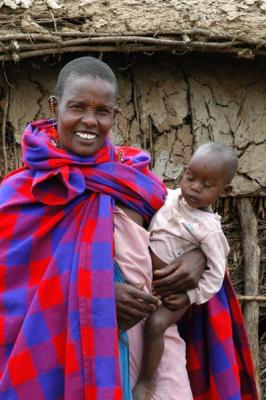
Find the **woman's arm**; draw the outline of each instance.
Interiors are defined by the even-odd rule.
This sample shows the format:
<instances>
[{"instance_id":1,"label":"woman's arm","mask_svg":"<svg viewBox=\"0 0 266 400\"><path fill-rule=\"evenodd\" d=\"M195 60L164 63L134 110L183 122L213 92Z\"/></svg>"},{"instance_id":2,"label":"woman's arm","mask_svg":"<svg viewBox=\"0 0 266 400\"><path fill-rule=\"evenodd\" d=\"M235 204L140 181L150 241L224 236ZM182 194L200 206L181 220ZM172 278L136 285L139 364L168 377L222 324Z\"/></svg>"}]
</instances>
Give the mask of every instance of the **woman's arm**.
<instances>
[{"instance_id":1,"label":"woman's arm","mask_svg":"<svg viewBox=\"0 0 266 400\"><path fill-rule=\"evenodd\" d=\"M162 269L154 271L154 280L153 285L155 293L163 298L173 294L185 292L190 289L195 288L198 284L203 272L206 267L206 258L200 249L195 249L183 255Z\"/></svg>"}]
</instances>

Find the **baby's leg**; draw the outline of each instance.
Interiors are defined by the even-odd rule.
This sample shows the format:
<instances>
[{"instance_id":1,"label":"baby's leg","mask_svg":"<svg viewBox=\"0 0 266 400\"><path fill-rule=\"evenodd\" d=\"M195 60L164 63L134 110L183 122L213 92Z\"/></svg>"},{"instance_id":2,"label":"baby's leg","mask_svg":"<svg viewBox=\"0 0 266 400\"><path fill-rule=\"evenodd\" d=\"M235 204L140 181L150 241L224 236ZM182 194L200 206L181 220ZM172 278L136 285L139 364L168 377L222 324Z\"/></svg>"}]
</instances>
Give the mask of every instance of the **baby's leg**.
<instances>
[{"instance_id":1,"label":"baby's leg","mask_svg":"<svg viewBox=\"0 0 266 400\"><path fill-rule=\"evenodd\" d=\"M167 328L178 320L180 316L180 311L172 311L163 305L162 305L147 319L144 330L144 346L141 372L137 383L133 391L133 396L134 400L148 400L152 397L154 385L154 376L160 362L164 349L164 334Z\"/></svg>"}]
</instances>

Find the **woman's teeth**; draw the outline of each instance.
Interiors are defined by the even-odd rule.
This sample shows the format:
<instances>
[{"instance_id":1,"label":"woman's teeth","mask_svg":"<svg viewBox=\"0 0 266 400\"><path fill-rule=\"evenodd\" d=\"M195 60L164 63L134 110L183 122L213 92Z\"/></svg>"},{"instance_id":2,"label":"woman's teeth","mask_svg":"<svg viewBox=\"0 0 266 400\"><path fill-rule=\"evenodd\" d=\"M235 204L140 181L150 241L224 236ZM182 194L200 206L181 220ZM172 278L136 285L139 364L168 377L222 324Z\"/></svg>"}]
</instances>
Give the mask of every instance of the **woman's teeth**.
<instances>
[{"instance_id":1,"label":"woman's teeth","mask_svg":"<svg viewBox=\"0 0 266 400\"><path fill-rule=\"evenodd\" d=\"M89 140L94 140L96 138L96 134L85 133L81 132L76 132L75 134L82 139Z\"/></svg>"}]
</instances>

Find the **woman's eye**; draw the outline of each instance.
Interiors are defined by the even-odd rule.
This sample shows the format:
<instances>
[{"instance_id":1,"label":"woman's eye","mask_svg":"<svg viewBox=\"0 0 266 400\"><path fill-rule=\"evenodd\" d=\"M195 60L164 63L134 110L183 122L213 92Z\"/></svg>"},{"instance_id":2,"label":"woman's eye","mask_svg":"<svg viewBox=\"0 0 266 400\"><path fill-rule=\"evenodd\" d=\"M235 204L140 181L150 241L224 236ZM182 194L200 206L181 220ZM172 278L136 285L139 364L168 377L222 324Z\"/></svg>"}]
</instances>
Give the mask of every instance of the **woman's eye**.
<instances>
[{"instance_id":1,"label":"woman's eye","mask_svg":"<svg viewBox=\"0 0 266 400\"><path fill-rule=\"evenodd\" d=\"M77 110L81 110L83 108L82 105L78 104L73 104L69 106L70 109Z\"/></svg>"},{"instance_id":2,"label":"woman's eye","mask_svg":"<svg viewBox=\"0 0 266 400\"><path fill-rule=\"evenodd\" d=\"M105 115L110 113L110 111L111 110L107 109L102 108L104 109L99 109L98 108L97 113L102 114L104 114Z\"/></svg>"},{"instance_id":3,"label":"woman's eye","mask_svg":"<svg viewBox=\"0 0 266 400\"><path fill-rule=\"evenodd\" d=\"M212 185L208 182L204 182L203 185L205 188L210 188L211 186Z\"/></svg>"}]
</instances>

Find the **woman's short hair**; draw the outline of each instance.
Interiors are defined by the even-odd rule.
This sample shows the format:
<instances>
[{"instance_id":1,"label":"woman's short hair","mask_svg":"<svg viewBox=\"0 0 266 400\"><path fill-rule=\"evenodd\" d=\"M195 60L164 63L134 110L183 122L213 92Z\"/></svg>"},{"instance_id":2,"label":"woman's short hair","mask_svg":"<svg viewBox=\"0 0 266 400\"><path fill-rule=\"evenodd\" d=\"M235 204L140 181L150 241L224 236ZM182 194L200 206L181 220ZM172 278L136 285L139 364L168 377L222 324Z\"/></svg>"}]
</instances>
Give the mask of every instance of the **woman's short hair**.
<instances>
[{"instance_id":1,"label":"woman's short hair","mask_svg":"<svg viewBox=\"0 0 266 400\"><path fill-rule=\"evenodd\" d=\"M56 96L60 98L63 94L67 80L72 76L77 76L81 77L88 76L94 78L99 78L108 82L114 87L116 94L117 90L117 81L114 73L110 67L105 63L93 57L88 56L84 57L77 58L71 61L64 66L59 73L55 90L56 92Z\"/></svg>"}]
</instances>

